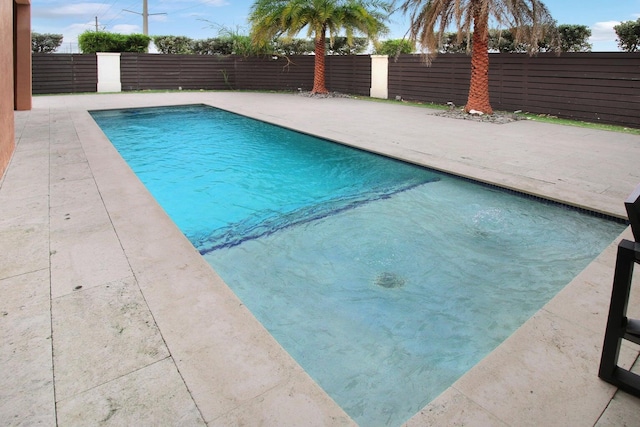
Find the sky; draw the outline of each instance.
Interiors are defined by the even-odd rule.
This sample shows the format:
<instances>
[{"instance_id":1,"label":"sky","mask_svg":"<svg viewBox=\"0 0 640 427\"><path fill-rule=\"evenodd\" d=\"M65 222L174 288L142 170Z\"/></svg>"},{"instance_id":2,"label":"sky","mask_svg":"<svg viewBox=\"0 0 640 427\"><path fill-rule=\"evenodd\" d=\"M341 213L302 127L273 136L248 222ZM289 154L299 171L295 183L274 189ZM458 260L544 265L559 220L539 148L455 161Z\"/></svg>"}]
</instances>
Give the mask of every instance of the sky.
<instances>
[{"instance_id":1,"label":"sky","mask_svg":"<svg viewBox=\"0 0 640 427\"><path fill-rule=\"evenodd\" d=\"M63 43L58 52L66 53L77 52L77 36L85 31L97 29L105 31L126 34L143 32L142 5L143 0L32 0L32 32L63 34ZM204 39L218 36L224 31L248 35L250 27L246 20L254 0L148 0L148 23L150 35L164 35L185 36L195 39ZM621 22L640 19L640 0L617 0L613 1L591 0L542 0L558 23L587 25L593 33L590 39L594 51L619 51L613 26ZM403 38L408 28L408 18L397 13L390 16L388 24L390 32L384 39Z\"/></svg>"}]
</instances>

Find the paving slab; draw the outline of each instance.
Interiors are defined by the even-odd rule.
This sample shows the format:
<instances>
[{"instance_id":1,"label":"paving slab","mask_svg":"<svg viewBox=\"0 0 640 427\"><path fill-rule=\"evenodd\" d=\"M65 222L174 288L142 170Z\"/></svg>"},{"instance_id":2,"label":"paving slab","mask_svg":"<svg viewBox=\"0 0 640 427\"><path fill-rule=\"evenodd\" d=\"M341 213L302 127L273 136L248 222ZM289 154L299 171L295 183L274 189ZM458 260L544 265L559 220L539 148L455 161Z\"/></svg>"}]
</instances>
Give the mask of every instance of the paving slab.
<instances>
[{"instance_id":1,"label":"paving slab","mask_svg":"<svg viewBox=\"0 0 640 427\"><path fill-rule=\"evenodd\" d=\"M25 224L23 225L12 225L3 227L0 231L0 279L16 276L35 271L49 268L49 244L48 240L49 234L48 225L38 224Z\"/></svg>"},{"instance_id":2,"label":"paving slab","mask_svg":"<svg viewBox=\"0 0 640 427\"><path fill-rule=\"evenodd\" d=\"M537 314L472 370L455 383L453 387L508 424L517 426L532 425L579 425L586 420L597 420L617 389L603 381L596 380L601 351L602 336L590 333L585 334L580 327L548 312L542 310ZM637 356L635 351L622 351L621 365L629 368ZM550 411L551 406L557 409Z\"/></svg>"},{"instance_id":3,"label":"paving slab","mask_svg":"<svg viewBox=\"0 0 640 427\"><path fill-rule=\"evenodd\" d=\"M49 269L42 269L37 271L5 279L0 280L0 356L0 380L2 384L0 391L0 419L4 425L54 425L56 420L54 394L54 382L52 368L52 358L49 284Z\"/></svg>"},{"instance_id":4,"label":"paving slab","mask_svg":"<svg viewBox=\"0 0 640 427\"><path fill-rule=\"evenodd\" d=\"M499 125L437 117L434 110L400 104L341 98L318 99L277 93L189 92L35 97L33 110L15 113L18 148L0 185L0 308L4 289L19 289L9 300L12 307L31 300L11 324L0 316L0 336L25 338L4 342L0 348L0 373L6 386L0 395L0 424L32 425L37 423L69 425L129 425L138 422L196 425L354 425L351 419L274 340L172 223L89 116L88 110L202 103L465 177L619 217L625 217L623 201L640 180L640 136L525 121ZM408 421L407 425L603 425L637 421L638 401L596 378L611 286L616 241L552 301L471 371ZM638 357L638 346L624 344L621 364L631 366ZM633 304L640 298L634 289ZM27 399L22 392L34 391Z\"/></svg>"},{"instance_id":5,"label":"paving slab","mask_svg":"<svg viewBox=\"0 0 640 427\"><path fill-rule=\"evenodd\" d=\"M152 425L179 426L206 426L184 383L170 358L164 359L135 371L129 375L122 376L67 399L58 402L58 425L89 425L112 426Z\"/></svg>"},{"instance_id":6,"label":"paving slab","mask_svg":"<svg viewBox=\"0 0 640 427\"><path fill-rule=\"evenodd\" d=\"M138 370L150 364L169 357L161 335L133 277L88 289L80 289L71 294L53 299L51 311L53 338L56 345L54 355L57 400L64 400L81 393Z\"/></svg>"},{"instance_id":7,"label":"paving slab","mask_svg":"<svg viewBox=\"0 0 640 427\"><path fill-rule=\"evenodd\" d=\"M476 403L468 397L453 388L449 388L423 409L404 424L405 427L444 426L485 426L506 427L510 425L502 421L487 410Z\"/></svg>"}]
</instances>

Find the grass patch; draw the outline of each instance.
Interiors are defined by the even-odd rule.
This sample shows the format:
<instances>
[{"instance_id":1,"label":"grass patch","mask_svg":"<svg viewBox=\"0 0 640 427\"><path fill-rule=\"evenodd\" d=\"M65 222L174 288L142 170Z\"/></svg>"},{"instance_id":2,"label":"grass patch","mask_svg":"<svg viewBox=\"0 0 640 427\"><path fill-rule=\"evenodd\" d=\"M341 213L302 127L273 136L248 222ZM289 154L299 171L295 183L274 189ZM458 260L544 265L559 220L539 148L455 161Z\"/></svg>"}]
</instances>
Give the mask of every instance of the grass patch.
<instances>
[{"instance_id":1,"label":"grass patch","mask_svg":"<svg viewBox=\"0 0 640 427\"><path fill-rule=\"evenodd\" d=\"M621 133L640 135L640 129L616 125L589 122L559 118L551 115L527 113L516 113L520 116L529 120L547 123L579 127ZM440 110L447 110L451 107L445 104L431 103L415 101L398 100L374 98L360 95L351 95L352 99L367 100L365 101L405 105ZM130 93L157 93L180 92L228 92L228 89L218 90L191 89L181 90L161 90L151 90L125 91L107 94ZM236 92L272 93L295 94L299 92L268 90L232 90ZM88 93L71 93L49 94L35 94L32 96L54 96L65 95L100 94L102 93L90 92Z\"/></svg>"},{"instance_id":2,"label":"grass patch","mask_svg":"<svg viewBox=\"0 0 640 427\"><path fill-rule=\"evenodd\" d=\"M597 123L566 119L556 117L542 114L522 113L518 113L530 120L548 123L566 125L601 130L631 134L640 135L640 129L632 128L616 125Z\"/></svg>"},{"instance_id":3,"label":"grass patch","mask_svg":"<svg viewBox=\"0 0 640 427\"><path fill-rule=\"evenodd\" d=\"M384 103L393 104L399 104L432 109L443 110L447 110L450 108L448 105L442 104L422 102L415 101L397 100L377 98L373 98L365 96L356 95L351 96L355 99L367 100L367 101Z\"/></svg>"},{"instance_id":4,"label":"grass patch","mask_svg":"<svg viewBox=\"0 0 640 427\"><path fill-rule=\"evenodd\" d=\"M617 125L597 123L575 120L559 118L551 115L527 113L517 113L517 115L533 121L586 128L600 130L631 134L640 135L640 129ZM354 98L376 102L407 105L441 110L448 110L450 105L401 100L381 99L362 96L354 96ZM508 114L514 114L509 111Z\"/></svg>"}]
</instances>

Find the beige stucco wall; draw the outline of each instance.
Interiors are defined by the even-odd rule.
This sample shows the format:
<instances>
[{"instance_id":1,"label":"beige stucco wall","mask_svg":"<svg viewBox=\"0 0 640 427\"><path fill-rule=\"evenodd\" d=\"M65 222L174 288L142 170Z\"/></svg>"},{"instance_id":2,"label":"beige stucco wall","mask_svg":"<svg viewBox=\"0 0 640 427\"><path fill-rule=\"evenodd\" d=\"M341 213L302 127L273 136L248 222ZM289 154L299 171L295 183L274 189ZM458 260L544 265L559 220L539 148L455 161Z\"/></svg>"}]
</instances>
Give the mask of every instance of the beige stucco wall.
<instances>
[{"instance_id":1,"label":"beige stucco wall","mask_svg":"<svg viewBox=\"0 0 640 427\"><path fill-rule=\"evenodd\" d=\"M0 119L0 177L3 175L14 149L14 100L13 59L13 0L0 0L0 77Z\"/></svg>"},{"instance_id":2,"label":"beige stucco wall","mask_svg":"<svg viewBox=\"0 0 640 427\"><path fill-rule=\"evenodd\" d=\"M30 0L15 0L14 5L14 19L13 23L14 27L13 37L14 53L14 108L17 110L31 110L32 85L32 69L31 65L32 61L31 50L31 31Z\"/></svg>"},{"instance_id":3,"label":"beige stucco wall","mask_svg":"<svg viewBox=\"0 0 640 427\"><path fill-rule=\"evenodd\" d=\"M98 77L97 88L97 92L121 92L120 53L102 53L96 53L97 59Z\"/></svg>"},{"instance_id":4,"label":"beige stucco wall","mask_svg":"<svg viewBox=\"0 0 640 427\"><path fill-rule=\"evenodd\" d=\"M14 110L30 110L32 105L31 36L31 23L30 0L0 0L0 178L4 173L15 149Z\"/></svg>"},{"instance_id":5,"label":"beige stucco wall","mask_svg":"<svg viewBox=\"0 0 640 427\"><path fill-rule=\"evenodd\" d=\"M375 98L388 99L388 55L371 55L371 82L370 96Z\"/></svg>"}]
</instances>

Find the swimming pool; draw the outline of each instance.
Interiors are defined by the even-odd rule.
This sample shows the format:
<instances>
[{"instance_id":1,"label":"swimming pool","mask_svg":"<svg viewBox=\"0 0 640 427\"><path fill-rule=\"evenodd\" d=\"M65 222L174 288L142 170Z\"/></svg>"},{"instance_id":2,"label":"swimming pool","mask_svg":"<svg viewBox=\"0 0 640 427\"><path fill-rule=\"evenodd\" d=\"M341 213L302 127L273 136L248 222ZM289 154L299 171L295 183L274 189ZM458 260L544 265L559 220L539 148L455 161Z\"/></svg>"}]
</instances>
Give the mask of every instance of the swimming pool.
<instances>
[{"instance_id":1,"label":"swimming pool","mask_svg":"<svg viewBox=\"0 0 640 427\"><path fill-rule=\"evenodd\" d=\"M263 229L251 239L232 240L227 233L198 229L193 219L202 213L221 228L242 229L242 208L247 212L261 211L239 197L232 209L221 206L235 194L232 190L219 194L200 188L192 192L209 200L197 204L178 183L202 180L230 168L214 166L213 158L200 159L221 133L220 123L204 125L205 136L196 141L189 131L202 127L204 121L216 121L235 126L225 140L239 146L238 128L252 136L289 134L281 129L209 108L191 107L176 110L143 110L95 114L96 119L145 184L241 299L306 370L361 425L396 425L407 419L489 352L570 280L585 265L624 227L560 207L543 204L409 165L400 178L389 173L365 175L388 160L377 157L361 161L372 166L355 169L356 177L334 173L335 182L368 181L382 185L373 189L359 184L343 193L344 184L326 187L325 191L340 198L313 196L305 202L290 201L274 215L272 208L249 221L248 230ZM305 148L293 152L293 157L304 162L340 164L340 146L304 137ZM315 164L302 168L287 160L287 168L304 181L312 181ZM236 178L218 180L247 186L242 173ZM313 146L327 144L332 155L308 149ZM257 162L264 164L283 160L280 153ZM297 219L295 227L273 219L282 217ZM360 163L349 149L344 164ZM254 158L254 151L244 148L238 158ZM301 184L303 194L307 185L287 181L287 191ZM259 199L267 191L272 182L260 186ZM260 173L244 166L254 180ZM149 137L148 129L156 129L156 136ZM225 145L225 161L232 157ZM163 138L171 145L162 149ZM224 222L227 211L234 216ZM258 145L274 146L270 141Z\"/></svg>"}]
</instances>

